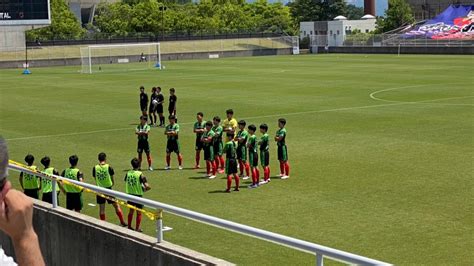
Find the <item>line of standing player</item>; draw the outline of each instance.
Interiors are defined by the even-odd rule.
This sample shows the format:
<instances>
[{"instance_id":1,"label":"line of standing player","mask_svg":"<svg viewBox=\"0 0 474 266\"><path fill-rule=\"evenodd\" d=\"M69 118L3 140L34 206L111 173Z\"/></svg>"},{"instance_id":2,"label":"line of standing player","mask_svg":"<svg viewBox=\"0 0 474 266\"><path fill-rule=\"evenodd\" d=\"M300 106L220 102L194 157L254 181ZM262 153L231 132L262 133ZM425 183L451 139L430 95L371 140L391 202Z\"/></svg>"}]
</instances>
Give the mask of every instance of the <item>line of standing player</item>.
<instances>
[{"instance_id":1,"label":"line of standing player","mask_svg":"<svg viewBox=\"0 0 474 266\"><path fill-rule=\"evenodd\" d=\"M140 87L140 107L143 116L148 116L150 120L149 125L154 126L165 127L165 118L163 114L164 107L163 109L165 98L161 91L161 87L152 87L150 98L148 96L143 86ZM175 94L175 89L171 87L169 91L170 93L168 109L170 115L176 115L176 107L177 97ZM159 117L159 125L157 125L158 119Z\"/></svg>"},{"instance_id":2,"label":"line of standing player","mask_svg":"<svg viewBox=\"0 0 474 266\"><path fill-rule=\"evenodd\" d=\"M218 173L227 175L227 191L229 193L233 177L236 184L235 191L239 191L240 177L245 180L252 176L252 184L248 187L253 188L270 182L269 151L269 144L268 125L260 124L259 129L262 135L258 141L256 134L257 129L255 125L249 125L246 131L246 121L242 120L238 122L234 117L233 109L228 109L226 113L226 117L221 126L221 120L219 116L215 116L212 121L204 121L204 115L201 111L197 113L197 120L194 124L193 131L196 135L195 150L195 170L200 168L201 151L204 151L204 158L207 172L206 177L213 180ZM180 151L179 139L179 132L180 128L176 118L176 104L177 98L173 87L170 91L169 123L164 130L167 137L166 162L165 170L170 170L171 153L176 152L180 171L182 168L183 157ZM141 120L135 131L138 136L138 145L137 149L139 162L141 168L142 152L146 152L149 170L153 170L148 137L152 123L147 124L147 117L143 110L146 105L141 99L140 104L142 111ZM280 163L280 178L285 179L289 178L290 167L288 161L288 155L286 143L286 121L283 117L278 122L278 129L274 138L278 148L278 159ZM260 182L259 157L263 172L263 180ZM164 126L164 119L160 113L160 126ZM159 103L163 102L163 96L155 101ZM141 87L140 100L145 88ZM161 95L161 88L157 87L158 95ZM227 158L224 160L224 153ZM236 173L240 170L240 175ZM152 99L152 103L156 100ZM162 106L158 110L162 110Z\"/></svg>"},{"instance_id":3,"label":"line of standing player","mask_svg":"<svg viewBox=\"0 0 474 266\"><path fill-rule=\"evenodd\" d=\"M251 171L252 183L248 188L256 188L260 185L269 183L271 181L270 176L269 157L269 144L268 125L262 124L259 126L261 137L257 140L256 131L257 129L255 125L249 125L246 130L246 121L242 120L238 121L233 117L234 113L232 109L226 111L227 117L220 126L221 119L216 115L212 121L204 121L204 116L202 112L197 112L197 120L194 125L194 132L196 135L196 163L195 168L200 168L200 154L202 149L206 163L207 177L213 180L218 172L227 174L227 185L226 192L230 192L233 178L236 182L234 191L239 191L240 177L241 175L243 180L248 179ZM277 143L278 149L278 159L280 163L280 175L281 179L285 179L289 178L290 167L288 161L288 155L286 143L286 128L285 130L286 121L283 117L278 120L278 130L274 138ZM259 160L259 152L260 150L260 163L263 169L263 174L264 180L260 181L260 172L258 166ZM223 141L224 133L226 138L224 143ZM227 159L224 161L224 153ZM240 175L237 173L240 168Z\"/></svg>"},{"instance_id":4,"label":"line of standing player","mask_svg":"<svg viewBox=\"0 0 474 266\"><path fill-rule=\"evenodd\" d=\"M19 180L25 195L39 200L40 191L42 195L41 200L52 204L53 193L57 193L57 204L60 204L59 200L60 191L66 194L66 208L78 212L82 211L83 205L82 188L61 182L57 182L56 191L53 192L52 180L27 173L21 173ZM124 180L126 193L138 197L142 197L144 192L151 189L146 178L138 168L140 163L136 157L131 160L132 169L127 171ZM115 172L111 165L107 163L107 158L105 153L102 152L97 155L99 163L92 168L92 176L95 181L97 186L112 190L115 183L114 176ZM124 216L119 204L110 195L107 199L97 195L95 200L99 206L99 216L101 220L106 220L105 209L105 203L112 204L119 219L120 225L132 229L132 222L134 214L134 209L129 208L128 221L128 225L124 220ZM64 170L61 175L66 178L82 182L84 182L84 174L79 170L78 165L79 159L77 155L73 155L69 157L70 167ZM51 160L48 156L44 156L40 161L43 166L42 172L49 175L59 175L59 173L55 168L51 166ZM29 154L25 157L25 161L31 170L39 170L34 164L34 156ZM141 232L140 226L142 218L142 213L137 211L136 220L136 226L134 230ZM128 204L136 207L142 209L143 205L128 201Z\"/></svg>"},{"instance_id":5,"label":"line of standing player","mask_svg":"<svg viewBox=\"0 0 474 266\"><path fill-rule=\"evenodd\" d=\"M152 87L150 99L148 97L143 86L140 86L140 107L142 114L140 118L140 123L136 128L135 134L137 135L138 139L137 151L139 163L139 167L140 169L143 158L143 152L147 155L148 168L151 172L153 169L152 164L152 160L148 138L149 133L152 126L165 127L165 118L163 114L164 97L161 91L161 87ZM167 164L166 169L170 169L170 157L172 152L176 152L178 156L179 168L182 169L182 156L179 150L179 143L178 139L179 127L177 123L176 108L177 98L174 87L169 89L170 94L168 107L170 124L166 126L165 133L168 137L167 150L167 157L166 155ZM157 120L158 116L160 121L159 125L157 125ZM148 124L148 118L149 117L150 121ZM147 114L147 106L149 111Z\"/></svg>"}]
</instances>

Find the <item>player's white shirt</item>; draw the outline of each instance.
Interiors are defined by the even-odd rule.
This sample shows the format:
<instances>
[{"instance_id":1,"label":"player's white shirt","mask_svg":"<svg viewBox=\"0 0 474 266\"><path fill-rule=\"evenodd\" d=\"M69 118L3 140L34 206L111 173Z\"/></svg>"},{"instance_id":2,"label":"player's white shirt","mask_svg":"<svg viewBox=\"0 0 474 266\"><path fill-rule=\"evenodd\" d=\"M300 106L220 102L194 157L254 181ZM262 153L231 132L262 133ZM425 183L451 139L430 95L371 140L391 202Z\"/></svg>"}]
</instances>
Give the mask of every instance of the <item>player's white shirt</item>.
<instances>
[{"instance_id":1,"label":"player's white shirt","mask_svg":"<svg viewBox=\"0 0 474 266\"><path fill-rule=\"evenodd\" d=\"M17 266L17 265L13 259L12 257L7 256L4 252L4 251L0 246L0 265L5 266Z\"/></svg>"}]
</instances>

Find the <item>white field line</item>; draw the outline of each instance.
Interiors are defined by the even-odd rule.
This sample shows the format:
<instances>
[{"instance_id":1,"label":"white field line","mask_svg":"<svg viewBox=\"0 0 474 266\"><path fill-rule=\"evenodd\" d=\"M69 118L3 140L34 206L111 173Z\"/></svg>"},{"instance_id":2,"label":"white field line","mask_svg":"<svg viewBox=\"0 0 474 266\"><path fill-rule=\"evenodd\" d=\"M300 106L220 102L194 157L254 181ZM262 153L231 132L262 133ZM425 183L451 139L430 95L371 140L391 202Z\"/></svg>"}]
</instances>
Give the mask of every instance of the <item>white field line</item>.
<instances>
[{"instance_id":1,"label":"white field line","mask_svg":"<svg viewBox=\"0 0 474 266\"><path fill-rule=\"evenodd\" d=\"M423 101L409 102L402 101L388 100L381 98L376 97L375 95L383 92L402 89L410 88L425 87L429 85L416 85L414 86L409 86L394 88L392 88L380 90L373 92L369 95L371 99L373 99L379 101L393 103L407 103L432 104L443 105L464 106L473 106L473 104L467 104L445 103L435 103L438 101L442 101L454 99L461 99L470 98L474 97L474 96L462 96L456 97L442 98L430 100Z\"/></svg>"},{"instance_id":2,"label":"white field line","mask_svg":"<svg viewBox=\"0 0 474 266\"><path fill-rule=\"evenodd\" d=\"M412 104L427 103L432 102L443 100L452 99L450 98L444 98L442 99L438 99L421 101L413 102L391 102L387 104L369 105L364 106L346 107L330 109L320 110L316 110L297 112L275 114L259 116L247 117L241 119L253 119L266 118L286 116L299 115L311 114L318 113L333 112L351 110L373 108L380 107L401 105ZM59 134L44 135L14 138L6 139L7 141L26 140L44 138L54 137L73 136L108 132L128 130L133 130L133 127L125 127L123 128L107 129L91 131L78 132ZM408 86L381 90L370 94L370 97L375 100L379 100L376 98L374 98L373 94L384 91L406 88L417 87L424 86L422 85L418 85L416 86ZM182 125L191 125L195 122L186 122L184 123L179 123ZM474 96L465 96L461 97L453 97L456 98L465 98L474 97Z\"/></svg>"}]
</instances>

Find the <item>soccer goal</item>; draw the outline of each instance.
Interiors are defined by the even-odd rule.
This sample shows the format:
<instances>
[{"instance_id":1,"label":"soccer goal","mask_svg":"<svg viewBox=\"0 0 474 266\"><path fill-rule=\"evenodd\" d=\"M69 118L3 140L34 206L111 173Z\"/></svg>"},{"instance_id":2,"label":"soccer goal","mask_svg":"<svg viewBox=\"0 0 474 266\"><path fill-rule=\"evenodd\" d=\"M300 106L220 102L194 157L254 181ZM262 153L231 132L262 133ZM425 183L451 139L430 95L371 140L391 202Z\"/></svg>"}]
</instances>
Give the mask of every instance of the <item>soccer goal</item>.
<instances>
[{"instance_id":1,"label":"soccer goal","mask_svg":"<svg viewBox=\"0 0 474 266\"><path fill-rule=\"evenodd\" d=\"M92 73L116 71L140 70L156 68L162 69L161 60L160 43L139 43L135 44L123 44L101 45L93 45L80 48L81 60L81 73Z\"/></svg>"}]
</instances>

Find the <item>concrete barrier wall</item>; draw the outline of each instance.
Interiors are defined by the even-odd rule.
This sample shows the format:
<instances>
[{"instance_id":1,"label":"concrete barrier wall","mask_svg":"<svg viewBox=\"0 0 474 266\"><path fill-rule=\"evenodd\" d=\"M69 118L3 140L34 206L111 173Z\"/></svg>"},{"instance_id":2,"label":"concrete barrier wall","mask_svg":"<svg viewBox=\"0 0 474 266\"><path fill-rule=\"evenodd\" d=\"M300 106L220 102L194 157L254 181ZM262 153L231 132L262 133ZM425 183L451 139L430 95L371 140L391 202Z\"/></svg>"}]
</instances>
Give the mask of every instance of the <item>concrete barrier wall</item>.
<instances>
[{"instance_id":1,"label":"concrete barrier wall","mask_svg":"<svg viewBox=\"0 0 474 266\"><path fill-rule=\"evenodd\" d=\"M280 48L278 49L266 49L250 50L228 51L219 51L184 53L162 54L162 61L179 60L205 59L209 59L209 55L214 55L218 54L219 58L230 57L262 56L273 55L287 55L292 54L292 48ZM29 67L35 67L68 66L81 65L81 58L65 58L63 59L51 59L33 60L29 61ZM24 61L2 61L0 64L0 68L22 68ZM127 56L131 62L138 62L140 55L136 55L134 56ZM93 64L97 59L103 63L108 63L111 57L107 57L102 59L99 58L93 59ZM124 56L120 56L116 58L124 58Z\"/></svg>"},{"instance_id":2,"label":"concrete barrier wall","mask_svg":"<svg viewBox=\"0 0 474 266\"><path fill-rule=\"evenodd\" d=\"M400 54L442 54L465 55L470 55L474 54L474 46L458 47L444 46L446 47L412 47L400 46ZM374 54L398 54L398 46L388 47L329 47L329 53L351 53ZM318 52L323 53L324 51L324 47L318 47Z\"/></svg>"},{"instance_id":3,"label":"concrete barrier wall","mask_svg":"<svg viewBox=\"0 0 474 266\"><path fill-rule=\"evenodd\" d=\"M60 207L52 209L50 204L35 201L34 218L34 228L38 235L43 256L47 265L90 266L96 265L101 266L130 266L137 265L141 266L162 265L232 265L231 263L166 242L157 244L155 238L123 228L119 226L96 219L89 216L72 212ZM13 257L14 253L10 238L0 231L0 244L7 254Z\"/></svg>"}]
</instances>

